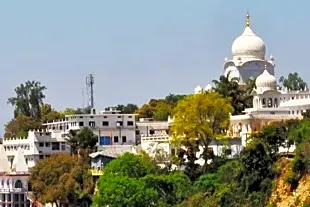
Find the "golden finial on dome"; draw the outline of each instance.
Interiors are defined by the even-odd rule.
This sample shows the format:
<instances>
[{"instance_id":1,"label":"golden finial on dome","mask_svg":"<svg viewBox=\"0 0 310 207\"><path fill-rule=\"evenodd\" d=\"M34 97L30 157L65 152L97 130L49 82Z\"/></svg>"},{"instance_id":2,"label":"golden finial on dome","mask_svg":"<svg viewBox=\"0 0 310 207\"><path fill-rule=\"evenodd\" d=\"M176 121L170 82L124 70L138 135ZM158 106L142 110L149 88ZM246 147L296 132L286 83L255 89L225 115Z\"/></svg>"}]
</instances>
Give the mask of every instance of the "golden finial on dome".
<instances>
[{"instance_id":1,"label":"golden finial on dome","mask_svg":"<svg viewBox=\"0 0 310 207\"><path fill-rule=\"evenodd\" d=\"M250 27L250 16L249 12L247 12L246 19L246 26L249 27Z\"/></svg>"}]
</instances>

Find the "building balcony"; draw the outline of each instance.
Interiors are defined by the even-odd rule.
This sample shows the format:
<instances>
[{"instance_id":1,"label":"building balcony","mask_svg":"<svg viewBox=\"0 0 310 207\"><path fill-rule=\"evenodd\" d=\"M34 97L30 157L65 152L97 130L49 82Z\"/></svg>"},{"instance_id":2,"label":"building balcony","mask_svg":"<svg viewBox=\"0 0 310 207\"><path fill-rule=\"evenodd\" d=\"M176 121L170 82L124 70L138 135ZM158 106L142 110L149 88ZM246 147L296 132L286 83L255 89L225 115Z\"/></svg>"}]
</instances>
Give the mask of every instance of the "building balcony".
<instances>
[{"instance_id":1,"label":"building balcony","mask_svg":"<svg viewBox=\"0 0 310 207\"><path fill-rule=\"evenodd\" d=\"M103 170L92 169L90 170L89 170L93 177L94 176L99 176L103 175Z\"/></svg>"}]
</instances>

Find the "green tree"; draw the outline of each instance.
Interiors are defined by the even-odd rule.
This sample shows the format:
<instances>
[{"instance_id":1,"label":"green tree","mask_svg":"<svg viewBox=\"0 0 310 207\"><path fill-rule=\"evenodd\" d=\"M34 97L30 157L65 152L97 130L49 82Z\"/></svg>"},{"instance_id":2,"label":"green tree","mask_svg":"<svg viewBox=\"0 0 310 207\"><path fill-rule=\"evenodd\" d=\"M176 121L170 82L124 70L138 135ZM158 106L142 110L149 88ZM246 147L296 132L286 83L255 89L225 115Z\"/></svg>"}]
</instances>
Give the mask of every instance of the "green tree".
<instances>
[{"instance_id":1,"label":"green tree","mask_svg":"<svg viewBox=\"0 0 310 207\"><path fill-rule=\"evenodd\" d=\"M252 101L253 97L252 97L251 93L255 86L255 80L249 79L244 87L238 84L239 79L238 78L234 78L230 79L229 75L231 74L229 72L226 76L222 75L223 76L220 76L219 80L213 80L214 86L215 84L214 91L218 93L223 97L226 98L230 98L232 107L234 108L232 115L237 115L242 114L245 108L251 108L252 106Z\"/></svg>"},{"instance_id":2,"label":"green tree","mask_svg":"<svg viewBox=\"0 0 310 207\"><path fill-rule=\"evenodd\" d=\"M125 154L110 162L105 168L105 173L100 178L98 184L98 191L93 200L93 206L106 206L108 205L112 207L117 206L174 206L182 201L190 192L190 182L187 176L180 172L170 173L166 171L162 171L156 164L154 160L146 154L136 155L129 153L125 153Z\"/></svg>"},{"instance_id":3,"label":"green tree","mask_svg":"<svg viewBox=\"0 0 310 207\"><path fill-rule=\"evenodd\" d=\"M120 111L124 114L132 114L134 113L139 109L137 105L130 103L126 105L117 105L115 108Z\"/></svg>"},{"instance_id":4,"label":"green tree","mask_svg":"<svg viewBox=\"0 0 310 207\"><path fill-rule=\"evenodd\" d=\"M15 119L13 119L6 124L5 127L5 131L4 138L19 137L27 137L28 135L28 131L31 130L38 129L42 129L43 127L41 122L33 118L22 115L18 115Z\"/></svg>"},{"instance_id":5,"label":"green tree","mask_svg":"<svg viewBox=\"0 0 310 207\"><path fill-rule=\"evenodd\" d=\"M301 78L297 72L293 73L289 73L287 78L286 78L283 76L280 77L279 82L283 85L281 86L290 90L296 91L297 90L303 90L307 87L307 83Z\"/></svg>"},{"instance_id":6,"label":"green tree","mask_svg":"<svg viewBox=\"0 0 310 207\"><path fill-rule=\"evenodd\" d=\"M100 178L98 184L98 192L93 198L93 206L96 207L108 206L112 207L125 206L132 207L139 206L143 207L144 206L156 206L155 203L158 196L157 192L153 188L148 188L143 180L133 178L126 176L122 176L115 174L117 175L105 175Z\"/></svg>"},{"instance_id":7,"label":"green tree","mask_svg":"<svg viewBox=\"0 0 310 207\"><path fill-rule=\"evenodd\" d=\"M177 105L178 102L186 97L186 95L174 94L170 94L165 97L165 102L173 108Z\"/></svg>"},{"instance_id":8,"label":"green tree","mask_svg":"<svg viewBox=\"0 0 310 207\"><path fill-rule=\"evenodd\" d=\"M158 121L167 121L169 116L172 114L172 110L171 106L164 102L161 102L157 104L155 108L154 115L154 119Z\"/></svg>"},{"instance_id":9,"label":"green tree","mask_svg":"<svg viewBox=\"0 0 310 207\"><path fill-rule=\"evenodd\" d=\"M65 116L64 114L53 109L52 108L50 104L42 104L41 109L41 122L43 123L51 121L58 119L62 119L66 117Z\"/></svg>"},{"instance_id":10,"label":"green tree","mask_svg":"<svg viewBox=\"0 0 310 207\"><path fill-rule=\"evenodd\" d=\"M113 174L117 174L122 176L126 176L134 178L140 178L146 176L147 174L151 174L156 173L159 169L156 164L147 154L139 155L135 155L131 153L126 153L117 159L111 161L105 168L105 175Z\"/></svg>"},{"instance_id":11,"label":"green tree","mask_svg":"<svg viewBox=\"0 0 310 207\"><path fill-rule=\"evenodd\" d=\"M14 115L15 119L18 115L23 115L29 117L35 118L36 119L40 119L41 117L41 106L45 97L44 92L45 89L46 91L46 86L42 86L40 82L32 81L28 81L26 82L21 84L15 88L15 90L16 96L8 99L8 103L12 105L15 109L14 110Z\"/></svg>"},{"instance_id":12,"label":"green tree","mask_svg":"<svg viewBox=\"0 0 310 207\"><path fill-rule=\"evenodd\" d=\"M68 143L71 147L72 151L73 154L78 153L82 150L83 151L85 151L85 153L89 153L94 151L97 143L98 141L98 136L94 134L92 130L90 128L86 127L85 127L79 131L75 130L70 130L66 139Z\"/></svg>"},{"instance_id":13,"label":"green tree","mask_svg":"<svg viewBox=\"0 0 310 207\"><path fill-rule=\"evenodd\" d=\"M30 176L29 181L39 201L44 204L49 203L55 203L57 207L62 203L69 204L73 204L82 203L91 198L89 197L93 191L93 187L92 178L88 171L88 167L80 162L78 156L71 156L65 153L61 153L52 155L48 158L39 161L33 168Z\"/></svg>"},{"instance_id":14,"label":"green tree","mask_svg":"<svg viewBox=\"0 0 310 207\"><path fill-rule=\"evenodd\" d=\"M176 137L176 141L179 141L187 146L192 150L191 155L187 155L194 158L189 162L194 163L196 159L196 153L200 145L203 149L201 156L202 160L207 160L211 158L208 148L209 145L212 140L222 138L225 136L225 129L228 127L230 118L230 112L233 110L228 99L223 98L217 93L212 92L203 93L190 95L180 101L174 110L174 121L172 127L173 132ZM207 162L206 161L201 171L206 173L207 167Z\"/></svg>"}]
</instances>

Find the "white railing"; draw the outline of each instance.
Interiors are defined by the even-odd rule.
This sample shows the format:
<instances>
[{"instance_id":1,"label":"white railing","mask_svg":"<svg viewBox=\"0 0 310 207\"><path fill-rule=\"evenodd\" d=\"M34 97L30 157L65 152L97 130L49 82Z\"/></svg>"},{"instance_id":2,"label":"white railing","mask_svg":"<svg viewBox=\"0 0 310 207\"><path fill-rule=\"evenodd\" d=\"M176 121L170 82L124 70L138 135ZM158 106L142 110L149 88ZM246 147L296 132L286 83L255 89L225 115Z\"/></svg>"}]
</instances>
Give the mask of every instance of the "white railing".
<instances>
[{"instance_id":1,"label":"white railing","mask_svg":"<svg viewBox=\"0 0 310 207\"><path fill-rule=\"evenodd\" d=\"M153 141L158 142L168 141L170 140L170 136L168 135L157 135L153 134L155 135L143 136L141 136L141 142L147 142L151 141L155 142Z\"/></svg>"}]
</instances>

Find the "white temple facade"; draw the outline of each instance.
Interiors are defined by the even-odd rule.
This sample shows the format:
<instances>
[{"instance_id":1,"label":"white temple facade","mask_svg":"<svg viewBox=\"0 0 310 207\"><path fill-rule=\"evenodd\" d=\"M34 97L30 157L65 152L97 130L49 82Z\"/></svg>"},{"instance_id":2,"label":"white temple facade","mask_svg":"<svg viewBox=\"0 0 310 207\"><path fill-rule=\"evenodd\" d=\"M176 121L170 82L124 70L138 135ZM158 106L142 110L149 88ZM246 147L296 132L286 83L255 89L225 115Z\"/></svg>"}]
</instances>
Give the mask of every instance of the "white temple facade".
<instances>
[{"instance_id":1,"label":"white temple facade","mask_svg":"<svg viewBox=\"0 0 310 207\"><path fill-rule=\"evenodd\" d=\"M226 77L229 73L229 78L238 78L240 83L240 84L245 83L249 79L258 77L264 70L265 65L268 71L271 75L275 75L274 72L275 65L273 56L270 56L269 60L265 60L266 47L262 39L254 33L250 26L250 16L251 15L247 14L246 22L246 26L243 32L240 36L235 39L232 45L232 59L225 58L224 65L224 74Z\"/></svg>"},{"instance_id":2,"label":"white temple facade","mask_svg":"<svg viewBox=\"0 0 310 207\"><path fill-rule=\"evenodd\" d=\"M13 164L8 161L5 150L4 151L4 146L0 144L0 207L16 207L14 206L22 207L29 207L32 205L29 199L28 188L28 180L29 174L28 167L26 163L23 150L19 147L14 157Z\"/></svg>"},{"instance_id":3,"label":"white temple facade","mask_svg":"<svg viewBox=\"0 0 310 207\"><path fill-rule=\"evenodd\" d=\"M250 16L247 14L245 31L233 42L232 49L232 59L225 58L224 69L224 75L229 75L230 80L235 77L240 85L244 85L248 79L255 79L256 88L252 91L253 97L253 108L246 108L243 115L235 115L231 116L230 125L227 135L236 141L232 148L240 146L240 149L247 144L247 137L252 132L260 129L264 125L276 121L287 120L291 119L302 118L302 112L303 112L310 108L310 92L308 88L298 91L292 91L285 88L279 89L275 75L275 67L274 58L271 56L269 60L265 60L266 47L262 39L253 32L250 26ZM210 83L207 87L203 88L198 85L193 92L200 93L206 91L211 91ZM217 146L211 144L210 147L212 147L216 154L220 154ZM294 147L287 149L279 149L283 152L293 151ZM239 138L240 142L236 142Z\"/></svg>"}]
</instances>

